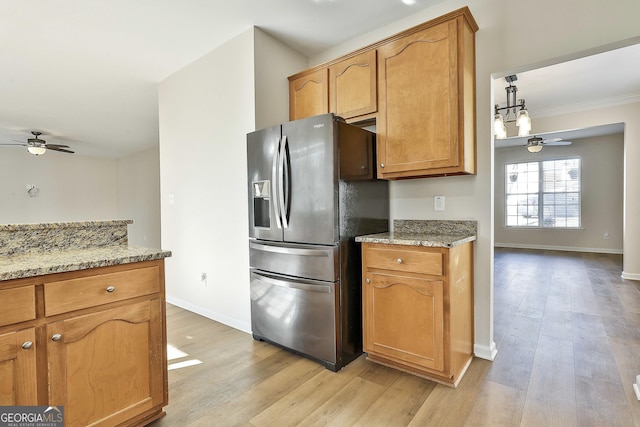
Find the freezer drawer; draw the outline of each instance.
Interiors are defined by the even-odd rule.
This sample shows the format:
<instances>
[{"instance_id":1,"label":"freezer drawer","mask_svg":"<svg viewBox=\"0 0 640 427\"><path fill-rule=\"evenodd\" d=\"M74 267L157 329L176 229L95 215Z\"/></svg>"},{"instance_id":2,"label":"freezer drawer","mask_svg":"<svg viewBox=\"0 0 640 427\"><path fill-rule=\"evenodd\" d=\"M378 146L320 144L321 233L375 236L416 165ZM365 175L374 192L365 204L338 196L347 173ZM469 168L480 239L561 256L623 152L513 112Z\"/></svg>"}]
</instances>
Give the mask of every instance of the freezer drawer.
<instances>
[{"instance_id":1,"label":"freezer drawer","mask_svg":"<svg viewBox=\"0 0 640 427\"><path fill-rule=\"evenodd\" d=\"M278 243L250 240L250 267L269 272L285 273L290 276L333 282L339 280L339 246L325 246Z\"/></svg>"},{"instance_id":2,"label":"freezer drawer","mask_svg":"<svg viewBox=\"0 0 640 427\"><path fill-rule=\"evenodd\" d=\"M252 331L255 338L269 341L323 362L326 366L335 370L337 359L337 310L339 299L337 284L307 280L293 279L289 277L269 274L252 270L250 274L251 314Z\"/></svg>"}]
</instances>

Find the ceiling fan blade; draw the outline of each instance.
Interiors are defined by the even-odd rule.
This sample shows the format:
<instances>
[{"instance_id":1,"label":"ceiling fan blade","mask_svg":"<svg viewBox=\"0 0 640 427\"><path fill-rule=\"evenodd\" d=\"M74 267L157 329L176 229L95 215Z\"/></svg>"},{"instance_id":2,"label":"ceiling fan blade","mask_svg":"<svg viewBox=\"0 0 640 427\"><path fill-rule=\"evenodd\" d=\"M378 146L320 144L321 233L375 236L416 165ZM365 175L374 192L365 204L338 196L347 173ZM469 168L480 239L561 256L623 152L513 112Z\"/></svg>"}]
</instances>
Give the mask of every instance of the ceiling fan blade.
<instances>
[{"instance_id":1,"label":"ceiling fan blade","mask_svg":"<svg viewBox=\"0 0 640 427\"><path fill-rule=\"evenodd\" d=\"M0 145L5 146L27 146L27 144L25 143L0 143Z\"/></svg>"},{"instance_id":2,"label":"ceiling fan blade","mask_svg":"<svg viewBox=\"0 0 640 427\"><path fill-rule=\"evenodd\" d=\"M52 147L48 145L45 147L49 150L61 152L68 153L74 153L74 151L69 150L62 148L56 147Z\"/></svg>"},{"instance_id":3,"label":"ceiling fan blade","mask_svg":"<svg viewBox=\"0 0 640 427\"><path fill-rule=\"evenodd\" d=\"M551 146L562 146L571 145L572 143L572 141L568 141L560 140L554 141L550 140L549 142L544 141L544 145Z\"/></svg>"},{"instance_id":4,"label":"ceiling fan blade","mask_svg":"<svg viewBox=\"0 0 640 427\"><path fill-rule=\"evenodd\" d=\"M61 148L71 148L67 145L57 144L48 144L47 142L46 147L46 148L50 149Z\"/></svg>"}]
</instances>

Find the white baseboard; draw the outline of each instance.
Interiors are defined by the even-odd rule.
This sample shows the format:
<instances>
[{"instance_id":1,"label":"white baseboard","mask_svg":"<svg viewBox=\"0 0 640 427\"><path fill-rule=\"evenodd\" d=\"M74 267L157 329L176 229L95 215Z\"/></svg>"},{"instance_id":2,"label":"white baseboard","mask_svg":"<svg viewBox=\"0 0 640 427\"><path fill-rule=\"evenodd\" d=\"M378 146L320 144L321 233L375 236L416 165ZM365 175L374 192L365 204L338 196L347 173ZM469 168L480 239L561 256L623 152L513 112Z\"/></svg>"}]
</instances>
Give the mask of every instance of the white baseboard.
<instances>
[{"instance_id":1,"label":"white baseboard","mask_svg":"<svg viewBox=\"0 0 640 427\"><path fill-rule=\"evenodd\" d=\"M623 271L621 275L622 278L628 280L640 280L640 274L636 273L628 273Z\"/></svg>"},{"instance_id":2,"label":"white baseboard","mask_svg":"<svg viewBox=\"0 0 640 427\"><path fill-rule=\"evenodd\" d=\"M538 245L523 244L505 243L494 243L494 247L508 248L523 249L546 250L564 251L573 252L601 253L614 254L623 254L623 249L597 248L574 247L560 246Z\"/></svg>"},{"instance_id":3,"label":"white baseboard","mask_svg":"<svg viewBox=\"0 0 640 427\"><path fill-rule=\"evenodd\" d=\"M474 346L474 352L475 356L484 359L492 361L494 360L497 354L497 349L496 345L493 340L489 346L482 345L476 344Z\"/></svg>"},{"instance_id":4,"label":"white baseboard","mask_svg":"<svg viewBox=\"0 0 640 427\"><path fill-rule=\"evenodd\" d=\"M167 295L166 297L166 301L171 304L195 313L238 330L251 334L251 328L250 324L243 322L237 320L208 309L201 307L180 299Z\"/></svg>"}]
</instances>

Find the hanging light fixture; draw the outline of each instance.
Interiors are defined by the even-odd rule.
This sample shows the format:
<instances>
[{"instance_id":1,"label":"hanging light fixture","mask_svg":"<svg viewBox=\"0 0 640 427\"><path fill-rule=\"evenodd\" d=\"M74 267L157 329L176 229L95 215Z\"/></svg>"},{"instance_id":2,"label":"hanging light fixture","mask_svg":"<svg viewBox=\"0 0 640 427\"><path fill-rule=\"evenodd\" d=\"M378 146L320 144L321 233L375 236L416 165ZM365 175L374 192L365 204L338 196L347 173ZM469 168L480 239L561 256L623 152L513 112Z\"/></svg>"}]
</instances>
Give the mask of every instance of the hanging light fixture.
<instances>
[{"instance_id":1,"label":"hanging light fixture","mask_svg":"<svg viewBox=\"0 0 640 427\"><path fill-rule=\"evenodd\" d=\"M496 139L503 139L507 137L506 123L515 122L518 127L518 136L528 136L531 130L531 120L528 112L526 108L524 99L517 100L517 87L511 83L517 80L517 75L511 75L504 78L510 86L505 87L507 101L505 107L500 107L499 104L495 104L494 111L495 111L494 120L494 134Z\"/></svg>"}]
</instances>

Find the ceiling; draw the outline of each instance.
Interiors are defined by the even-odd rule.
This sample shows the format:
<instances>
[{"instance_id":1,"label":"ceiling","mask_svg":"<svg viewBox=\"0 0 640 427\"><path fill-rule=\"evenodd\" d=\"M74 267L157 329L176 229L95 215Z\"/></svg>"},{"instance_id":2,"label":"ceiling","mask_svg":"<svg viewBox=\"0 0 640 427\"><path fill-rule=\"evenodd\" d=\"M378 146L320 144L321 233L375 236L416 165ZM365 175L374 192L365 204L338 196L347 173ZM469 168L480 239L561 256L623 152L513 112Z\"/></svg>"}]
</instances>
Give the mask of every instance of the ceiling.
<instances>
[{"instance_id":1,"label":"ceiling","mask_svg":"<svg viewBox=\"0 0 640 427\"><path fill-rule=\"evenodd\" d=\"M78 154L116 158L156 146L158 142L157 84L168 76L253 26L259 27L303 54L310 56L438 3L444 0L416 0L409 6L410 0L137 0L28 0L18 1L0 0L0 142L25 141L33 130L42 131L47 143L69 144ZM560 108L574 108L607 100L617 102L640 95L640 73L632 73L640 68L640 44L620 50L518 74L519 96L525 98L535 123L536 115L552 114ZM504 82L494 85L496 102L505 101ZM20 150L24 147L2 147L2 150ZM611 70L616 70L615 78L611 78Z\"/></svg>"},{"instance_id":2,"label":"ceiling","mask_svg":"<svg viewBox=\"0 0 640 427\"><path fill-rule=\"evenodd\" d=\"M117 158L156 146L158 142L157 84L163 79L253 26L257 26L303 54L310 56L443 1L440 0L399 0L87 0L31 0L17 1L1 0L0 8L0 142L25 141L33 130L42 131L46 142L68 144L79 154ZM18 150L24 147L2 147L2 150Z\"/></svg>"},{"instance_id":3,"label":"ceiling","mask_svg":"<svg viewBox=\"0 0 640 427\"><path fill-rule=\"evenodd\" d=\"M517 73L517 80L513 83L518 89L517 95L518 99L524 98L532 120L532 134L546 139L559 138L566 140L605 135L623 132L624 127L621 123L602 126L596 126L584 129L558 129L553 132L535 133L535 119L569 112L590 110L595 108L640 101L640 44L636 44L525 72ZM494 81L494 100L502 107L506 105L506 93L505 88L509 84L502 78ZM526 144L528 137L512 137L501 140L495 140L495 148L507 148Z\"/></svg>"}]
</instances>

